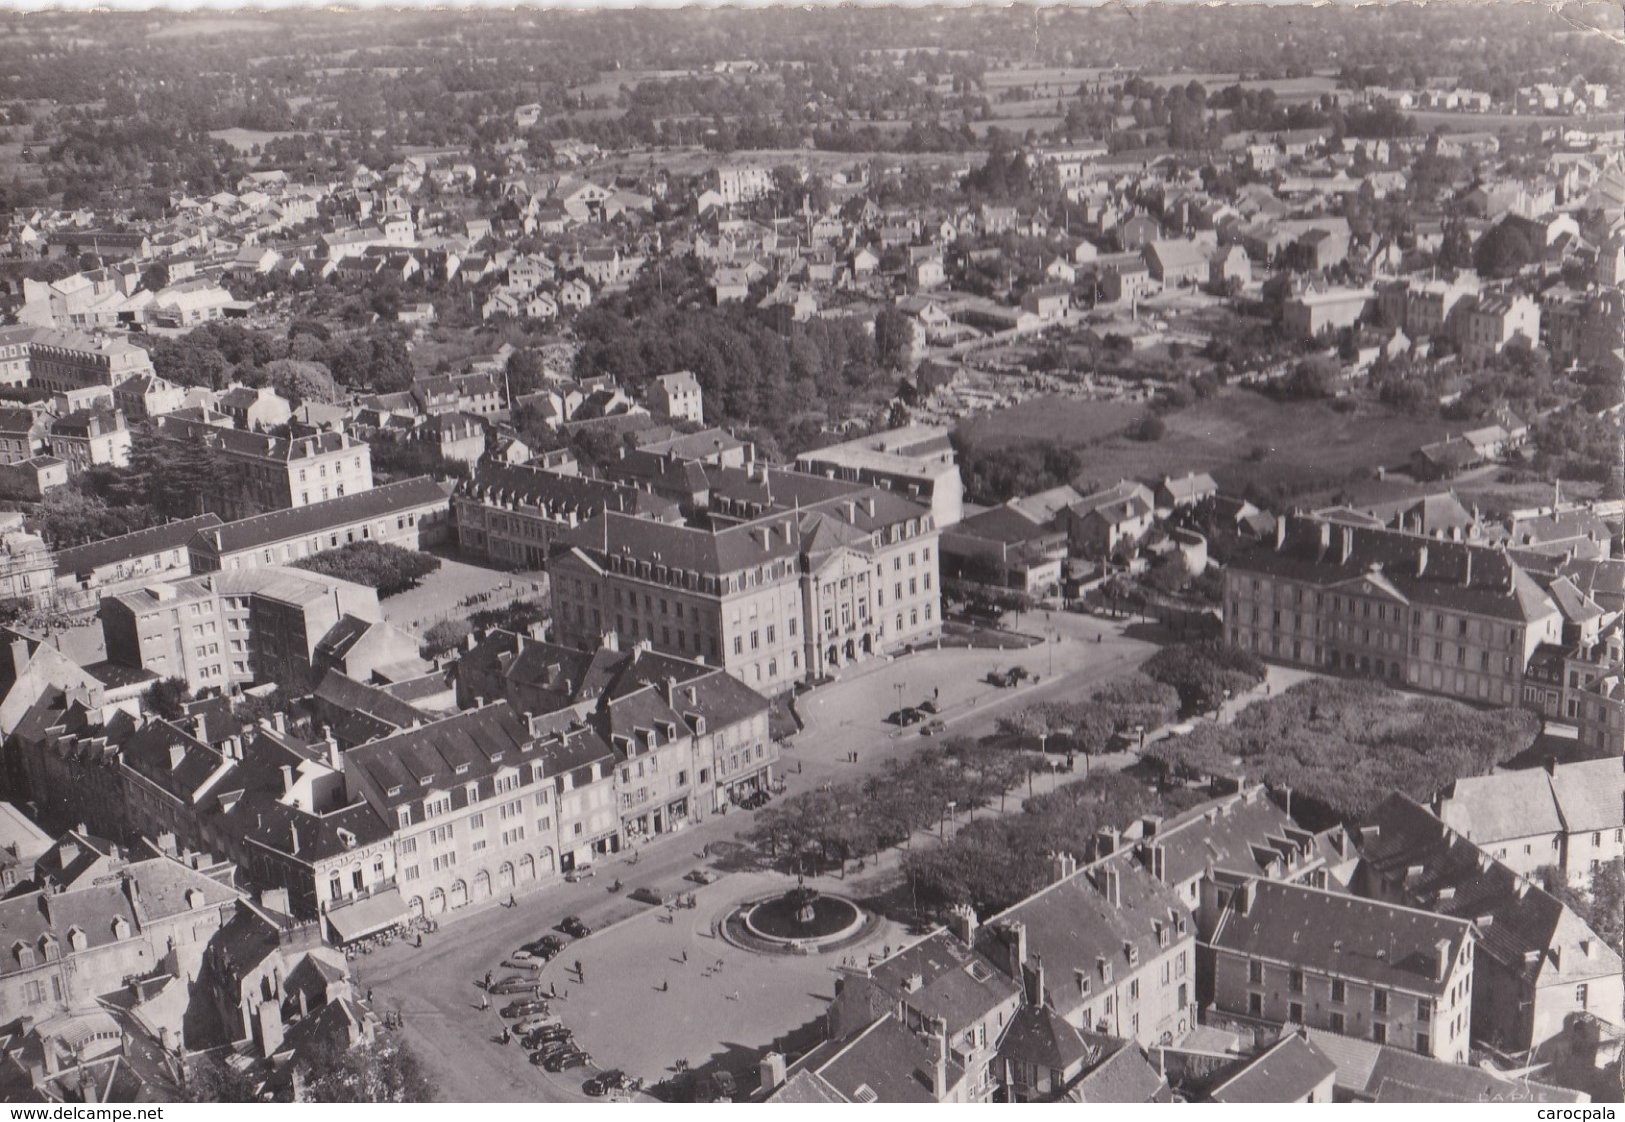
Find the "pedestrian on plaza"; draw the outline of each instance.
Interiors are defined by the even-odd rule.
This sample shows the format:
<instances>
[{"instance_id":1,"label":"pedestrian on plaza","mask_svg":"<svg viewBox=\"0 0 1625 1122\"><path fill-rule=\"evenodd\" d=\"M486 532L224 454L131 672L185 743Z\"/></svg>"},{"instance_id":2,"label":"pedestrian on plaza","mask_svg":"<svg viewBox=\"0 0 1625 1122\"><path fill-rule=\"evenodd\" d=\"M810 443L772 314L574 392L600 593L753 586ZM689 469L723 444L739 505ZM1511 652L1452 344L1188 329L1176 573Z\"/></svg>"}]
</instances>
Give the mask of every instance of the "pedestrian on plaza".
<instances>
[{"instance_id":1,"label":"pedestrian on plaza","mask_svg":"<svg viewBox=\"0 0 1625 1122\"><path fill-rule=\"evenodd\" d=\"M688 953L686 948L682 950L681 955L682 962L685 964L688 962Z\"/></svg>"},{"instance_id":2,"label":"pedestrian on plaza","mask_svg":"<svg viewBox=\"0 0 1625 1122\"><path fill-rule=\"evenodd\" d=\"M490 1001L489 996L486 992L482 991L481 997L480 1010L485 1011L490 1009Z\"/></svg>"},{"instance_id":3,"label":"pedestrian on plaza","mask_svg":"<svg viewBox=\"0 0 1625 1122\"><path fill-rule=\"evenodd\" d=\"M366 999L369 1005L373 1002L373 989L369 986L366 992Z\"/></svg>"},{"instance_id":4,"label":"pedestrian on plaza","mask_svg":"<svg viewBox=\"0 0 1625 1122\"><path fill-rule=\"evenodd\" d=\"M574 964L578 977L584 984L584 972L581 960L577 959Z\"/></svg>"},{"instance_id":5,"label":"pedestrian on plaza","mask_svg":"<svg viewBox=\"0 0 1625 1122\"><path fill-rule=\"evenodd\" d=\"M487 971L484 977L484 985L485 989L489 990L493 981L493 974L491 971Z\"/></svg>"},{"instance_id":6,"label":"pedestrian on plaza","mask_svg":"<svg viewBox=\"0 0 1625 1122\"><path fill-rule=\"evenodd\" d=\"M661 988L662 992L669 992L669 979L663 980Z\"/></svg>"},{"instance_id":7,"label":"pedestrian on plaza","mask_svg":"<svg viewBox=\"0 0 1625 1122\"><path fill-rule=\"evenodd\" d=\"M417 931L415 938L415 946L420 949L422 945L422 933Z\"/></svg>"},{"instance_id":8,"label":"pedestrian on plaza","mask_svg":"<svg viewBox=\"0 0 1625 1122\"><path fill-rule=\"evenodd\" d=\"M550 996L557 998L558 994L557 990L556 981L550 981L549 987L550 991Z\"/></svg>"}]
</instances>

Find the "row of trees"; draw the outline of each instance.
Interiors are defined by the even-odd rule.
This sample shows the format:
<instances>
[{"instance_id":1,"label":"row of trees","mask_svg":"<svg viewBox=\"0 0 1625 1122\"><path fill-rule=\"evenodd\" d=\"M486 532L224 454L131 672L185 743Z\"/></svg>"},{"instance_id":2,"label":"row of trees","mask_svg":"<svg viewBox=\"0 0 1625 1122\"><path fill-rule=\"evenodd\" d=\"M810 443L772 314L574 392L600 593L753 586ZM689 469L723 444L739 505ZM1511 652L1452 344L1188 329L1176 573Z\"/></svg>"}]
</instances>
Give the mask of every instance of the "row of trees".
<instances>
[{"instance_id":1,"label":"row of trees","mask_svg":"<svg viewBox=\"0 0 1625 1122\"><path fill-rule=\"evenodd\" d=\"M1539 719L1523 709L1481 711L1443 698L1413 699L1374 681L1312 679L1246 708L1229 725L1204 724L1188 735L1156 742L1145 755L1172 774L1192 777L1239 774L1247 779L1293 790L1294 816L1313 829L1357 819L1388 791L1400 791L1425 803L1456 778L1483 774L1528 748L1539 731Z\"/></svg>"},{"instance_id":2,"label":"row of trees","mask_svg":"<svg viewBox=\"0 0 1625 1122\"><path fill-rule=\"evenodd\" d=\"M1170 814L1200 799L1198 794L1177 790L1161 795L1121 772L1102 772L1065 785L1052 792L1026 799L1019 814L971 821L944 844L914 850L904 856L904 873L920 907L941 910L957 905L970 904L984 917L1014 904L1046 885L1052 876L1050 854L1069 853L1081 863L1092 856L1092 841L1101 828L1123 829L1144 814Z\"/></svg>"},{"instance_id":3,"label":"row of trees","mask_svg":"<svg viewBox=\"0 0 1625 1122\"><path fill-rule=\"evenodd\" d=\"M1137 673L1108 681L1083 700L1041 703L999 719L997 727L1002 734L1019 738L1024 745L1043 748L1046 752L1097 754L1107 751L1115 737L1141 730L1149 732L1173 720L1180 711L1180 696L1174 687Z\"/></svg>"},{"instance_id":4,"label":"row of trees","mask_svg":"<svg viewBox=\"0 0 1625 1122\"><path fill-rule=\"evenodd\" d=\"M862 782L834 784L783 799L760 813L748 839L762 855L784 867L817 872L873 855L890 846L908 842L916 831L940 826L951 812L967 814L997 799L1002 810L1007 792L1025 779L1036 762L1032 756L958 738L939 748L925 748L902 760L890 760L884 770Z\"/></svg>"},{"instance_id":5,"label":"row of trees","mask_svg":"<svg viewBox=\"0 0 1625 1122\"><path fill-rule=\"evenodd\" d=\"M440 559L430 554L385 543L365 541L351 543L337 550L326 551L294 562L292 566L376 589L380 597L392 596L415 587L426 577L440 568Z\"/></svg>"}]
</instances>

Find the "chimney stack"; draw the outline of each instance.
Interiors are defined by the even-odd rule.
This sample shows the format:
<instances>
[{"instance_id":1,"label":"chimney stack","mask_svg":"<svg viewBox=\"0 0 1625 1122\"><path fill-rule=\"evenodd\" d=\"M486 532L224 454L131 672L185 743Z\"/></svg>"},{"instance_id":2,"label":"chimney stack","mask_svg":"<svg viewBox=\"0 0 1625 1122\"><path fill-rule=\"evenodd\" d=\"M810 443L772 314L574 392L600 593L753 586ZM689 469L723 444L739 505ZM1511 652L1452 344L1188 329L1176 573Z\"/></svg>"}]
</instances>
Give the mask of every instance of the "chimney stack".
<instances>
[{"instance_id":1,"label":"chimney stack","mask_svg":"<svg viewBox=\"0 0 1625 1122\"><path fill-rule=\"evenodd\" d=\"M1345 526L1342 530L1341 537L1341 550L1340 563L1347 564L1352 554L1353 548L1353 528Z\"/></svg>"},{"instance_id":2,"label":"chimney stack","mask_svg":"<svg viewBox=\"0 0 1625 1122\"><path fill-rule=\"evenodd\" d=\"M1436 942L1437 958L1437 981L1442 982L1448 977L1453 959L1451 940L1441 938Z\"/></svg>"},{"instance_id":3,"label":"chimney stack","mask_svg":"<svg viewBox=\"0 0 1625 1122\"><path fill-rule=\"evenodd\" d=\"M1427 545L1423 544L1418 551L1417 574L1420 577L1426 573L1429 556Z\"/></svg>"},{"instance_id":4,"label":"chimney stack","mask_svg":"<svg viewBox=\"0 0 1625 1122\"><path fill-rule=\"evenodd\" d=\"M1046 1002L1045 978L1043 960L1041 955L1033 955L1031 966L1027 969L1024 979L1028 1003L1036 1008L1042 1008Z\"/></svg>"},{"instance_id":5,"label":"chimney stack","mask_svg":"<svg viewBox=\"0 0 1625 1122\"><path fill-rule=\"evenodd\" d=\"M1287 524L1288 520L1286 514L1282 514L1277 517L1276 522L1275 546L1277 550L1284 548L1288 528Z\"/></svg>"},{"instance_id":6,"label":"chimney stack","mask_svg":"<svg viewBox=\"0 0 1625 1122\"><path fill-rule=\"evenodd\" d=\"M1017 920L1010 920L1001 923L999 933L1004 943L1007 955L1007 971L1013 979L1020 980L1023 976L1023 970L1028 954L1027 930L1024 922Z\"/></svg>"},{"instance_id":7,"label":"chimney stack","mask_svg":"<svg viewBox=\"0 0 1625 1122\"><path fill-rule=\"evenodd\" d=\"M967 946L972 946L978 926L978 919L974 908L966 903L954 907L950 914L949 926L951 931L960 942Z\"/></svg>"}]
</instances>

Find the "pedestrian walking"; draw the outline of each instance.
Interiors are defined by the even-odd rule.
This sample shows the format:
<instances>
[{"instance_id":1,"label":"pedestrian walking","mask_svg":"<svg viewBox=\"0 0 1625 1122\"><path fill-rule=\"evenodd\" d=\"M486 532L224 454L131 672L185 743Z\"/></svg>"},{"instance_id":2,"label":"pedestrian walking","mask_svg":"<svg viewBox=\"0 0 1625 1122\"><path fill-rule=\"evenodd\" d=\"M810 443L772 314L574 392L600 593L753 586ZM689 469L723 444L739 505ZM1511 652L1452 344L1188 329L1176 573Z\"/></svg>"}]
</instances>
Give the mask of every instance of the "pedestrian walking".
<instances>
[{"instance_id":1,"label":"pedestrian walking","mask_svg":"<svg viewBox=\"0 0 1625 1122\"><path fill-rule=\"evenodd\" d=\"M489 995L482 990L480 1007L482 1011L490 1010L490 1002Z\"/></svg>"},{"instance_id":2,"label":"pedestrian walking","mask_svg":"<svg viewBox=\"0 0 1625 1122\"><path fill-rule=\"evenodd\" d=\"M550 981L549 985L550 995L556 999L558 995L556 981Z\"/></svg>"},{"instance_id":3,"label":"pedestrian walking","mask_svg":"<svg viewBox=\"0 0 1625 1122\"><path fill-rule=\"evenodd\" d=\"M493 974L491 971L487 971L484 976L484 987L489 990L493 981Z\"/></svg>"},{"instance_id":4,"label":"pedestrian walking","mask_svg":"<svg viewBox=\"0 0 1625 1122\"><path fill-rule=\"evenodd\" d=\"M685 947L681 953L681 960L685 965L688 961L688 953Z\"/></svg>"},{"instance_id":5,"label":"pedestrian walking","mask_svg":"<svg viewBox=\"0 0 1625 1122\"><path fill-rule=\"evenodd\" d=\"M663 980L661 988L662 992L669 992L669 979Z\"/></svg>"},{"instance_id":6,"label":"pedestrian walking","mask_svg":"<svg viewBox=\"0 0 1625 1122\"><path fill-rule=\"evenodd\" d=\"M581 960L577 959L574 964L576 973L580 981L584 983L584 972Z\"/></svg>"},{"instance_id":7,"label":"pedestrian walking","mask_svg":"<svg viewBox=\"0 0 1625 1122\"><path fill-rule=\"evenodd\" d=\"M366 992L366 999L369 1005L373 1002L373 990L370 986Z\"/></svg>"}]
</instances>

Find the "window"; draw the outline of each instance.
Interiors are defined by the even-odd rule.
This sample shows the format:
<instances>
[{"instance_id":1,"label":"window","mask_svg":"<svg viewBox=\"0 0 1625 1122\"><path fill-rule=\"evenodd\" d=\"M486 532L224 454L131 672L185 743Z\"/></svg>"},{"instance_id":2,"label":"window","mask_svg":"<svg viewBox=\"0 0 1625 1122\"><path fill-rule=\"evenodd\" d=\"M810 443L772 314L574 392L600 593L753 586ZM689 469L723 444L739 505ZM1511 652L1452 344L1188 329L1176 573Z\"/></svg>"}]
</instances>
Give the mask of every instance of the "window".
<instances>
[{"instance_id":1,"label":"window","mask_svg":"<svg viewBox=\"0 0 1625 1122\"><path fill-rule=\"evenodd\" d=\"M1340 979L1333 979L1331 985L1331 1000L1336 1003L1344 1003L1346 1000L1346 984L1344 980Z\"/></svg>"},{"instance_id":2,"label":"window","mask_svg":"<svg viewBox=\"0 0 1625 1122\"><path fill-rule=\"evenodd\" d=\"M1332 1012L1329 1017L1330 1030L1334 1033L1339 1034L1343 1034L1345 1030L1345 1021L1344 1014L1340 1012Z\"/></svg>"},{"instance_id":3,"label":"window","mask_svg":"<svg viewBox=\"0 0 1625 1122\"><path fill-rule=\"evenodd\" d=\"M1295 1024L1303 1024L1303 1005L1298 1002L1293 1002L1289 1004L1289 1020Z\"/></svg>"},{"instance_id":4,"label":"window","mask_svg":"<svg viewBox=\"0 0 1625 1122\"><path fill-rule=\"evenodd\" d=\"M1304 976L1302 971L1298 969L1294 969L1290 971L1289 982L1289 991L1295 994L1304 994Z\"/></svg>"},{"instance_id":5,"label":"window","mask_svg":"<svg viewBox=\"0 0 1625 1122\"><path fill-rule=\"evenodd\" d=\"M1386 1044L1387 1040L1387 1026L1381 1022L1374 1022L1372 1026L1372 1040L1378 1044Z\"/></svg>"},{"instance_id":6,"label":"window","mask_svg":"<svg viewBox=\"0 0 1625 1122\"><path fill-rule=\"evenodd\" d=\"M1262 984L1263 980L1263 971L1262 962L1255 960L1250 960L1248 964L1248 980L1250 984Z\"/></svg>"},{"instance_id":7,"label":"window","mask_svg":"<svg viewBox=\"0 0 1625 1122\"><path fill-rule=\"evenodd\" d=\"M1589 992L1587 984L1581 983L1576 986L1575 995L1575 999L1577 1007L1583 1010L1587 1008Z\"/></svg>"},{"instance_id":8,"label":"window","mask_svg":"<svg viewBox=\"0 0 1625 1122\"><path fill-rule=\"evenodd\" d=\"M1373 991L1373 1012L1380 1014L1387 1014L1389 1007L1389 995L1387 990L1379 988Z\"/></svg>"},{"instance_id":9,"label":"window","mask_svg":"<svg viewBox=\"0 0 1625 1122\"><path fill-rule=\"evenodd\" d=\"M1248 996L1248 1015L1255 1017L1261 1017L1263 1012L1262 1005L1263 998L1261 994L1251 992Z\"/></svg>"},{"instance_id":10,"label":"window","mask_svg":"<svg viewBox=\"0 0 1625 1122\"><path fill-rule=\"evenodd\" d=\"M1428 1034L1419 1032L1415 1034L1415 1049L1418 1054L1425 1055L1430 1054L1431 1048L1430 1038Z\"/></svg>"}]
</instances>

